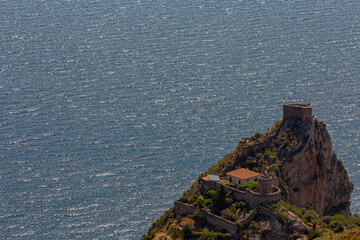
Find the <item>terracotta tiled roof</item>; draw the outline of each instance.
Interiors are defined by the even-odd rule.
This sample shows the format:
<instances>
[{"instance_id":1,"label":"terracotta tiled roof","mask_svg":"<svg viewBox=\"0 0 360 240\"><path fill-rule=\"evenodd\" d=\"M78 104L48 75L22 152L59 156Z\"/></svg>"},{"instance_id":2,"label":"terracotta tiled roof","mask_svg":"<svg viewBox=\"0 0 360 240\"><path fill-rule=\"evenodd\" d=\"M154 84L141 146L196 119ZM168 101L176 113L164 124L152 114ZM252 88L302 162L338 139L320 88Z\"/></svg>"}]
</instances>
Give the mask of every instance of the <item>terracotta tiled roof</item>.
<instances>
[{"instance_id":1,"label":"terracotta tiled roof","mask_svg":"<svg viewBox=\"0 0 360 240\"><path fill-rule=\"evenodd\" d=\"M246 179L262 175L260 173L252 171L248 169L242 168L225 173L227 174L227 175L235 177L241 179Z\"/></svg>"},{"instance_id":2,"label":"terracotta tiled roof","mask_svg":"<svg viewBox=\"0 0 360 240\"><path fill-rule=\"evenodd\" d=\"M220 181L219 177L216 175L208 175L202 178L204 181Z\"/></svg>"},{"instance_id":3,"label":"terracotta tiled roof","mask_svg":"<svg viewBox=\"0 0 360 240\"><path fill-rule=\"evenodd\" d=\"M206 176L202 178L203 180L208 181L209 181L209 177L207 176Z\"/></svg>"}]
</instances>

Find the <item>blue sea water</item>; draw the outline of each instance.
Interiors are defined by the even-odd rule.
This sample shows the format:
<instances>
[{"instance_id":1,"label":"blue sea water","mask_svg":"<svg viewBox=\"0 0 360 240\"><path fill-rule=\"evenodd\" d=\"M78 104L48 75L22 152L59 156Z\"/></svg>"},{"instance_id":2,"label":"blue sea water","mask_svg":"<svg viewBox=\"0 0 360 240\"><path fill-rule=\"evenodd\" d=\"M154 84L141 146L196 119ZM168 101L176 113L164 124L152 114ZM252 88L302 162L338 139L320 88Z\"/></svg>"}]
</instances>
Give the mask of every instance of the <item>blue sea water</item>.
<instances>
[{"instance_id":1,"label":"blue sea water","mask_svg":"<svg viewBox=\"0 0 360 240\"><path fill-rule=\"evenodd\" d=\"M139 239L157 218L172 205L200 174L235 149L240 138L264 131L281 117L283 103L312 103L314 116L324 121L331 135L334 149L346 168L355 187L351 200L353 213L360 213L360 162L360 2L356 0L301 1L231 0L227 1L203 0L139 0L135 1L119 0L0 0L0 239Z\"/></svg>"}]
</instances>

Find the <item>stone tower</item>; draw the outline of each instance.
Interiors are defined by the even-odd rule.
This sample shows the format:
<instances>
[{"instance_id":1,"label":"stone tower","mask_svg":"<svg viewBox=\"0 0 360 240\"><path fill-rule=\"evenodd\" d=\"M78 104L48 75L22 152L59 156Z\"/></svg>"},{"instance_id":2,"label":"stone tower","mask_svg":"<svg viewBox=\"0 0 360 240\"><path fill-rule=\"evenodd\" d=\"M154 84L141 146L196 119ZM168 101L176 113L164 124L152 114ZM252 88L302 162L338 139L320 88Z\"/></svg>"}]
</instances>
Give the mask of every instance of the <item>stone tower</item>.
<instances>
[{"instance_id":1,"label":"stone tower","mask_svg":"<svg viewBox=\"0 0 360 240\"><path fill-rule=\"evenodd\" d=\"M260 194L265 195L266 195L272 192L272 189L273 177L272 177L268 175L262 175L258 178L258 182L259 186L258 187Z\"/></svg>"},{"instance_id":2,"label":"stone tower","mask_svg":"<svg viewBox=\"0 0 360 240\"><path fill-rule=\"evenodd\" d=\"M306 104L287 104L283 105L283 119L290 118L299 118L303 121L312 119L312 108L310 104L310 103Z\"/></svg>"}]
</instances>

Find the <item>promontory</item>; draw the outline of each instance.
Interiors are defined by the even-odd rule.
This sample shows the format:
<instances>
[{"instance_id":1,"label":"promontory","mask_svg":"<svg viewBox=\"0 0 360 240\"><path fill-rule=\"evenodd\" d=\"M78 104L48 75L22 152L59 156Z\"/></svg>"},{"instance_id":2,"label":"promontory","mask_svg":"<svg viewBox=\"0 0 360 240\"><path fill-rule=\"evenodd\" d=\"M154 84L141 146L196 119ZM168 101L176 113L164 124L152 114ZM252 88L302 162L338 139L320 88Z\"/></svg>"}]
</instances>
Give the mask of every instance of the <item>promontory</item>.
<instances>
[{"instance_id":1,"label":"promontory","mask_svg":"<svg viewBox=\"0 0 360 240\"><path fill-rule=\"evenodd\" d=\"M142 239L247 239L331 239L336 239L337 234L353 237L360 237L360 219L356 214L352 216L350 212L350 196L353 190L353 186L342 163L333 151L330 136L325 124L312 115L312 108L310 104L285 104L283 108L283 116L263 133L256 133L251 137L241 139L236 149L210 168L207 172L201 174L198 178L179 200L174 202L174 207L167 211L160 219L153 223L148 232Z\"/></svg>"}]
</instances>

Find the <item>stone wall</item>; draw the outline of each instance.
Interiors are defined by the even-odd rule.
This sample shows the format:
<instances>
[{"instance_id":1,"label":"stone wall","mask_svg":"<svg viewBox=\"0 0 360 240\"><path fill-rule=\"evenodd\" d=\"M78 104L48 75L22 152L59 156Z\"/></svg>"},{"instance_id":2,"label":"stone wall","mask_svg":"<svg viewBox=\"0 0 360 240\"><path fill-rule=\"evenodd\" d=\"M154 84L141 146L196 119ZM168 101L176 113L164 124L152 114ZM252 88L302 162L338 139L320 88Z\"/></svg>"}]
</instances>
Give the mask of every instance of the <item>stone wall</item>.
<instances>
[{"instance_id":1,"label":"stone wall","mask_svg":"<svg viewBox=\"0 0 360 240\"><path fill-rule=\"evenodd\" d=\"M294 117L299 118L304 121L305 120L311 120L312 118L312 108L309 103L305 105L299 104L287 104L283 105L283 118L289 118Z\"/></svg>"},{"instance_id":2,"label":"stone wall","mask_svg":"<svg viewBox=\"0 0 360 240\"><path fill-rule=\"evenodd\" d=\"M198 207L196 207L189 205L186 204L181 202L175 201L174 204L174 212L179 215L183 215L190 214L194 213L197 208Z\"/></svg>"},{"instance_id":3,"label":"stone wall","mask_svg":"<svg viewBox=\"0 0 360 240\"><path fill-rule=\"evenodd\" d=\"M249 216L245 218L240 220L236 223L230 221L221 217L208 212L203 209L192 206L181 202L175 201L174 204L174 209L175 213L181 215L190 214L194 213L196 209L200 209L201 212L209 224L210 224L220 230L224 229L233 235L237 235L241 230L241 226L245 226L249 224L255 218L258 213L263 214L268 216L276 220L276 214L268 209L261 206L259 206L255 209L252 212Z\"/></svg>"},{"instance_id":4,"label":"stone wall","mask_svg":"<svg viewBox=\"0 0 360 240\"><path fill-rule=\"evenodd\" d=\"M263 195L258 192L253 191L249 189L247 189L244 191L239 190L231 187L225 186L224 186L227 193L232 191L234 199L238 201L244 201L249 204L251 208L254 208L262 204L265 204L273 202L279 201L281 196L281 191L279 188L275 187L272 188L272 192L268 194L264 195Z\"/></svg>"},{"instance_id":5,"label":"stone wall","mask_svg":"<svg viewBox=\"0 0 360 240\"><path fill-rule=\"evenodd\" d=\"M201 179L200 182L200 183L202 186L203 190L207 191L210 190L217 190L218 187L217 186L218 182L214 181L206 181Z\"/></svg>"},{"instance_id":6,"label":"stone wall","mask_svg":"<svg viewBox=\"0 0 360 240\"><path fill-rule=\"evenodd\" d=\"M228 220L208 212L204 211L203 212L203 213L208 223L214 226L220 230L225 229L225 230L233 235L237 235L238 233L238 228L237 224Z\"/></svg>"},{"instance_id":7,"label":"stone wall","mask_svg":"<svg viewBox=\"0 0 360 240\"><path fill-rule=\"evenodd\" d=\"M248 217L240 220L238 222L241 226L245 226L251 223L251 221L255 218L257 214L263 214L268 216L276 220L276 217L277 213L275 213L268 209L261 206L258 206Z\"/></svg>"},{"instance_id":8,"label":"stone wall","mask_svg":"<svg viewBox=\"0 0 360 240\"><path fill-rule=\"evenodd\" d=\"M238 234L238 228L237 224L221 217L208 212L203 209L192 206L181 202L175 201L174 204L174 212L181 215L194 213L196 209L200 209L201 212L207 221L207 222L220 230L224 229L228 232L234 235Z\"/></svg>"},{"instance_id":9,"label":"stone wall","mask_svg":"<svg viewBox=\"0 0 360 240\"><path fill-rule=\"evenodd\" d=\"M251 143L250 145L242 146L241 149L241 153L244 157L248 158L252 156L255 157L257 153L262 152L262 149L268 146L270 146L269 145L273 139L273 135L276 135L274 134L272 135L267 137L264 141L255 143Z\"/></svg>"}]
</instances>

